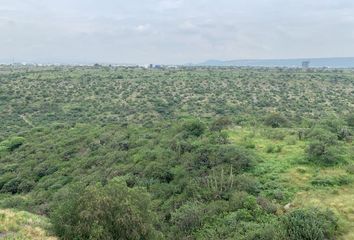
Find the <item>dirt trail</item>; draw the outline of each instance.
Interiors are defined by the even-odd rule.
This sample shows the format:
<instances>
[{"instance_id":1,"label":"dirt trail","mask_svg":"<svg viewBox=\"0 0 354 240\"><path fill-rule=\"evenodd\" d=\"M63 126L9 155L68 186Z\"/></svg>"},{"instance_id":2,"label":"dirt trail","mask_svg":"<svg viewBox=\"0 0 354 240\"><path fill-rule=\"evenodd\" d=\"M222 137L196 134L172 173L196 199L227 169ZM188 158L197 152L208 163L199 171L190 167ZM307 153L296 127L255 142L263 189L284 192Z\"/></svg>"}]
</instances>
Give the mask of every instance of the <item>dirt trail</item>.
<instances>
[{"instance_id":1,"label":"dirt trail","mask_svg":"<svg viewBox=\"0 0 354 240\"><path fill-rule=\"evenodd\" d=\"M20 115L20 116L23 120L25 122L32 127L36 127L35 126L25 115Z\"/></svg>"}]
</instances>

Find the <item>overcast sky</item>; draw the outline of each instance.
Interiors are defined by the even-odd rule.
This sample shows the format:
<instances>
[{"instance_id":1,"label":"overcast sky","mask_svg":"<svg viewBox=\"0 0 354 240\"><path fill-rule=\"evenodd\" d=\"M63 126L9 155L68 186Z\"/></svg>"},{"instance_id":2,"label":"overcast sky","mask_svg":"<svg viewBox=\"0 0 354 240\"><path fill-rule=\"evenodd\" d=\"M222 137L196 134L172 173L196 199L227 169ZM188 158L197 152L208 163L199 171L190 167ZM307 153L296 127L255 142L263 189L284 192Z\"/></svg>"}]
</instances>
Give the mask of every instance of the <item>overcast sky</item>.
<instances>
[{"instance_id":1,"label":"overcast sky","mask_svg":"<svg viewBox=\"0 0 354 240\"><path fill-rule=\"evenodd\" d=\"M199 62L209 59L229 60L234 59L327 57L354 56L354 0L348 0L146 0L0 0L0 60L13 61L61 62L160 63L176 63Z\"/></svg>"}]
</instances>

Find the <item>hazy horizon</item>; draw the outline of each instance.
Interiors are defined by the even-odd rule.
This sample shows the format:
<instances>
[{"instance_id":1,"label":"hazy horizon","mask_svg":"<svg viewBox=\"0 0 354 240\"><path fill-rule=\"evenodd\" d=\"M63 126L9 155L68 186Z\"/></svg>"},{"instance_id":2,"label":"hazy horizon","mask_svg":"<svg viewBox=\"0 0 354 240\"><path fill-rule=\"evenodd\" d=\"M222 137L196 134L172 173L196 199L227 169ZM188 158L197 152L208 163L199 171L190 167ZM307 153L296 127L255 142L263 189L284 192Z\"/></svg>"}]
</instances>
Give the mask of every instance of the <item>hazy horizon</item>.
<instances>
[{"instance_id":1,"label":"hazy horizon","mask_svg":"<svg viewBox=\"0 0 354 240\"><path fill-rule=\"evenodd\" d=\"M38 0L3 0L0 6L0 62L73 63L119 63L142 64L147 63L174 64L197 63L212 59L222 60L251 59L286 59L350 57L354 55L354 2L347 0L332 1L276 0L255 0L251 2L221 0L216 2L209 0L197 0L192 2L184 0L113 1L75 0L50 1Z\"/></svg>"},{"instance_id":2,"label":"hazy horizon","mask_svg":"<svg viewBox=\"0 0 354 240\"><path fill-rule=\"evenodd\" d=\"M26 64L61 65L92 65L96 64L111 65L122 65L132 66L137 65L141 66L156 65L177 65L186 66L190 65L195 66L208 66L208 64L209 63L216 63L209 66L218 66L220 62L220 66L262 66L264 65L256 63L263 63L268 61L272 64L269 65L289 67L294 66L301 66L303 61L309 61L310 66L317 62L314 67L337 67L341 68L346 67L354 68L354 57L324 57L322 58L276 58L272 59L268 58L250 59L208 59L199 62L195 62L173 63L174 64L155 62L138 63L130 62L120 62L86 61L23 61L15 59L11 59L5 60L0 59L0 64L10 65L15 64ZM338 61L338 60L342 62L335 66L328 66L334 64ZM321 62L331 63L328 65L322 64L318 65L318 62L323 63ZM280 64L276 64L282 62L286 65ZM230 65L226 63L234 63ZM236 63L244 63L239 65ZM248 63L250 64L243 64Z\"/></svg>"}]
</instances>

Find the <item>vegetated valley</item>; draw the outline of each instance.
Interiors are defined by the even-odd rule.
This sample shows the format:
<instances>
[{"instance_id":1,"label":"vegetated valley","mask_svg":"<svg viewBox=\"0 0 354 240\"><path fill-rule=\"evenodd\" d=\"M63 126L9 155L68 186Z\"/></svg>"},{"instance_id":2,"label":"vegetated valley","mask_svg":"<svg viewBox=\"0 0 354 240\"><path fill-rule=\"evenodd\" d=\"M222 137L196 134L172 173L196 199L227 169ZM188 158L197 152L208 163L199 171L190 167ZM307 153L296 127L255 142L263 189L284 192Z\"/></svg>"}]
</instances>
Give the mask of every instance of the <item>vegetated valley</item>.
<instances>
[{"instance_id":1,"label":"vegetated valley","mask_svg":"<svg viewBox=\"0 0 354 240\"><path fill-rule=\"evenodd\" d=\"M354 239L354 70L266 68L203 68L154 69L96 66L24 67L0 66L0 239L193 239L288 240Z\"/></svg>"}]
</instances>

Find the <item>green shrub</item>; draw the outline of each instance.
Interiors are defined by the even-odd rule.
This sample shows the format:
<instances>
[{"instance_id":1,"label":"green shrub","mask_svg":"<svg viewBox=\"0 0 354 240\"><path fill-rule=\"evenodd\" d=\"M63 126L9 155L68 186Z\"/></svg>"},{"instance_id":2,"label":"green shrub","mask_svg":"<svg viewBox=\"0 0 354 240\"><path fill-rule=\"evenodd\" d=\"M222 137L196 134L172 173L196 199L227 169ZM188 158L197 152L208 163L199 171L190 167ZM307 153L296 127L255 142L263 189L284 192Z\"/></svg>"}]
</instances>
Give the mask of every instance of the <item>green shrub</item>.
<instances>
[{"instance_id":1,"label":"green shrub","mask_svg":"<svg viewBox=\"0 0 354 240\"><path fill-rule=\"evenodd\" d=\"M317 127L314 128L309 130L306 134L306 138L316 142L320 142L327 145L333 145L337 144L337 135L327 130Z\"/></svg>"},{"instance_id":2,"label":"green shrub","mask_svg":"<svg viewBox=\"0 0 354 240\"><path fill-rule=\"evenodd\" d=\"M24 209L28 209L29 203L31 200L22 196L23 195L13 195L10 197L5 197L5 199L1 199L0 203L0 207L3 208L9 208Z\"/></svg>"},{"instance_id":3,"label":"green shrub","mask_svg":"<svg viewBox=\"0 0 354 240\"><path fill-rule=\"evenodd\" d=\"M251 194L256 194L259 192L260 186L260 185L257 179L251 176L247 175L237 175L235 178L234 183L237 190L247 192Z\"/></svg>"},{"instance_id":4,"label":"green shrub","mask_svg":"<svg viewBox=\"0 0 354 240\"><path fill-rule=\"evenodd\" d=\"M174 225L175 226L177 231L186 234L188 234L202 226L202 223L205 217L205 211L204 206L196 202L190 202L185 204L172 213L171 217L171 221Z\"/></svg>"},{"instance_id":5,"label":"green shrub","mask_svg":"<svg viewBox=\"0 0 354 240\"><path fill-rule=\"evenodd\" d=\"M57 171L58 169L58 167L54 165L50 164L43 163L45 164L38 165L34 170L34 172L37 176L39 178L50 175Z\"/></svg>"},{"instance_id":6,"label":"green shrub","mask_svg":"<svg viewBox=\"0 0 354 240\"><path fill-rule=\"evenodd\" d=\"M271 140L275 140L280 141L284 140L287 135L287 132L280 129L267 129L264 133L265 137L266 137Z\"/></svg>"},{"instance_id":7,"label":"green shrub","mask_svg":"<svg viewBox=\"0 0 354 240\"><path fill-rule=\"evenodd\" d=\"M226 146L222 146L217 149L216 158L219 163L227 164L231 164L234 168L234 170L240 172L250 170L255 164L256 160L256 156L250 151L246 149L237 147L230 145L224 145Z\"/></svg>"},{"instance_id":8,"label":"green shrub","mask_svg":"<svg viewBox=\"0 0 354 240\"><path fill-rule=\"evenodd\" d=\"M248 149L255 149L256 147L255 143L251 141L247 141L243 143L243 146Z\"/></svg>"},{"instance_id":9,"label":"green shrub","mask_svg":"<svg viewBox=\"0 0 354 240\"><path fill-rule=\"evenodd\" d=\"M271 191L271 196L275 199L280 200L284 200L286 196L286 191L285 193L281 190L278 189L274 190L272 193Z\"/></svg>"},{"instance_id":10,"label":"green shrub","mask_svg":"<svg viewBox=\"0 0 354 240\"><path fill-rule=\"evenodd\" d=\"M257 208L257 199L253 196L243 191L237 191L239 192L234 192L231 196L229 200L229 207L231 211L235 211L240 209L244 209L253 210Z\"/></svg>"},{"instance_id":11,"label":"green shrub","mask_svg":"<svg viewBox=\"0 0 354 240\"><path fill-rule=\"evenodd\" d=\"M319 210L309 208L311 209L298 209L293 211L289 213L283 217L283 223L286 230L287 239L292 240L306 239L309 240L315 240L334 239L334 236L338 228L338 220L334 214L334 213L328 210L324 211Z\"/></svg>"},{"instance_id":12,"label":"green shrub","mask_svg":"<svg viewBox=\"0 0 354 240\"><path fill-rule=\"evenodd\" d=\"M215 200L217 201L213 201L209 202L207 206L206 207L207 215L210 217L225 213L226 212L229 210L229 202L225 200Z\"/></svg>"},{"instance_id":13,"label":"green shrub","mask_svg":"<svg viewBox=\"0 0 354 240\"><path fill-rule=\"evenodd\" d=\"M353 113L349 115L348 115L346 119L347 125L351 127L354 127L354 113Z\"/></svg>"},{"instance_id":14,"label":"green shrub","mask_svg":"<svg viewBox=\"0 0 354 240\"><path fill-rule=\"evenodd\" d=\"M162 182L164 182L168 183L173 180L173 175L169 169L168 165L163 163L157 162L152 162L145 168L144 172L145 176L152 179L156 179Z\"/></svg>"},{"instance_id":15,"label":"green shrub","mask_svg":"<svg viewBox=\"0 0 354 240\"><path fill-rule=\"evenodd\" d=\"M351 184L353 181L351 180L353 179L347 176L338 176L340 177L336 177L337 186L338 184L339 186Z\"/></svg>"},{"instance_id":16,"label":"green shrub","mask_svg":"<svg viewBox=\"0 0 354 240\"><path fill-rule=\"evenodd\" d=\"M226 224L231 226L235 228L241 222L252 222L254 219L254 217L251 210L246 208L241 208L234 211L232 212L227 215L224 220L225 220ZM252 201L252 203L247 203L253 205L253 199L255 203L255 199L251 198L246 199Z\"/></svg>"},{"instance_id":17,"label":"green shrub","mask_svg":"<svg viewBox=\"0 0 354 240\"><path fill-rule=\"evenodd\" d=\"M229 137L227 133L228 132L222 131L221 132L217 132L213 134L212 133L209 137L210 141L210 143L215 144L228 144L229 142Z\"/></svg>"},{"instance_id":18,"label":"green shrub","mask_svg":"<svg viewBox=\"0 0 354 240\"><path fill-rule=\"evenodd\" d=\"M349 164L351 165L346 166L346 171L350 174L354 174L354 164Z\"/></svg>"},{"instance_id":19,"label":"green shrub","mask_svg":"<svg viewBox=\"0 0 354 240\"><path fill-rule=\"evenodd\" d=\"M201 240L214 239L226 239L249 240L285 240L283 230L280 223L274 219L269 219L265 220L267 223L256 222L254 217L251 212L246 209L241 209L216 219L212 223L203 225L203 228L197 232L192 236L197 238Z\"/></svg>"},{"instance_id":20,"label":"green shrub","mask_svg":"<svg viewBox=\"0 0 354 240\"><path fill-rule=\"evenodd\" d=\"M280 153L282 150L283 146L279 145L267 145L266 148L266 153Z\"/></svg>"},{"instance_id":21,"label":"green shrub","mask_svg":"<svg viewBox=\"0 0 354 240\"><path fill-rule=\"evenodd\" d=\"M13 137L9 139L1 142L0 145L0 152L3 151L13 151L19 147L25 142L25 138L21 137Z\"/></svg>"},{"instance_id":22,"label":"green shrub","mask_svg":"<svg viewBox=\"0 0 354 240\"><path fill-rule=\"evenodd\" d=\"M352 139L352 133L348 128L342 127L344 128L339 129L337 133L338 140L350 142Z\"/></svg>"},{"instance_id":23,"label":"green shrub","mask_svg":"<svg viewBox=\"0 0 354 240\"><path fill-rule=\"evenodd\" d=\"M275 214L276 213L278 209L277 205L273 203L268 199L264 197L258 197L257 200L257 204L266 212L271 214Z\"/></svg>"},{"instance_id":24,"label":"green shrub","mask_svg":"<svg viewBox=\"0 0 354 240\"><path fill-rule=\"evenodd\" d=\"M11 180L16 178L16 175L12 173L8 172L1 174L0 175L0 188L1 192L5 192L5 190L2 190L3 186L8 182Z\"/></svg>"},{"instance_id":25,"label":"green shrub","mask_svg":"<svg viewBox=\"0 0 354 240\"><path fill-rule=\"evenodd\" d=\"M22 180L18 187L18 192L23 193L27 193L31 191L35 186L35 182L32 180L31 180L26 179Z\"/></svg>"},{"instance_id":26,"label":"green shrub","mask_svg":"<svg viewBox=\"0 0 354 240\"><path fill-rule=\"evenodd\" d=\"M274 128L284 127L288 125L288 121L282 114L278 113L270 113L265 117L264 122L265 125Z\"/></svg>"},{"instance_id":27,"label":"green shrub","mask_svg":"<svg viewBox=\"0 0 354 240\"><path fill-rule=\"evenodd\" d=\"M333 186L335 185L335 181L333 179L329 178L316 178L311 181L312 186L313 185L318 186Z\"/></svg>"},{"instance_id":28,"label":"green shrub","mask_svg":"<svg viewBox=\"0 0 354 240\"><path fill-rule=\"evenodd\" d=\"M150 200L149 196L144 190L137 188L128 188L123 179L114 179L105 186L99 185L83 188L74 188L68 193L61 196L61 201L57 202L50 216L54 231L61 239L143 239L155 239L159 236L153 225L154 217L150 209Z\"/></svg>"},{"instance_id":29,"label":"green shrub","mask_svg":"<svg viewBox=\"0 0 354 240\"><path fill-rule=\"evenodd\" d=\"M296 145L297 141L296 137L290 136L292 137L288 137L286 140L286 144L289 145Z\"/></svg>"},{"instance_id":30,"label":"green shrub","mask_svg":"<svg viewBox=\"0 0 354 240\"><path fill-rule=\"evenodd\" d=\"M353 182L351 178L348 176L342 175L344 176L339 176L327 178L321 178L319 177L312 180L311 183L312 185L323 186L340 186L347 185Z\"/></svg>"},{"instance_id":31,"label":"green shrub","mask_svg":"<svg viewBox=\"0 0 354 240\"><path fill-rule=\"evenodd\" d=\"M282 145L276 145L275 149L275 153L280 153L282 151L283 147Z\"/></svg>"},{"instance_id":32,"label":"green shrub","mask_svg":"<svg viewBox=\"0 0 354 240\"><path fill-rule=\"evenodd\" d=\"M19 187L21 183L22 182L20 178L17 177L10 180L4 184L1 190L2 193L10 193L15 194L19 192Z\"/></svg>"},{"instance_id":33,"label":"green shrub","mask_svg":"<svg viewBox=\"0 0 354 240\"><path fill-rule=\"evenodd\" d=\"M308 160L312 162L319 163L326 165L333 165L338 163L342 161L342 157L339 152L338 146L331 146L323 142L319 141L315 141L310 143L306 151Z\"/></svg>"},{"instance_id":34,"label":"green shrub","mask_svg":"<svg viewBox=\"0 0 354 240\"><path fill-rule=\"evenodd\" d=\"M274 147L275 149L274 145L267 145L266 148L266 153L273 153L274 151Z\"/></svg>"},{"instance_id":35,"label":"green shrub","mask_svg":"<svg viewBox=\"0 0 354 240\"><path fill-rule=\"evenodd\" d=\"M245 237L244 240L284 240L284 234L282 230L277 223L270 223L263 225L265 226L260 226L249 231Z\"/></svg>"},{"instance_id":36,"label":"green shrub","mask_svg":"<svg viewBox=\"0 0 354 240\"><path fill-rule=\"evenodd\" d=\"M224 129L228 126L231 125L232 122L230 118L228 117L221 117L217 119L213 122L212 123L210 127L210 130L213 131L220 131Z\"/></svg>"},{"instance_id":37,"label":"green shrub","mask_svg":"<svg viewBox=\"0 0 354 240\"><path fill-rule=\"evenodd\" d=\"M205 124L202 122L198 120L187 120L183 125L183 127L182 127L185 132L186 137L191 136L199 137L200 136L205 132L206 128Z\"/></svg>"}]
</instances>

